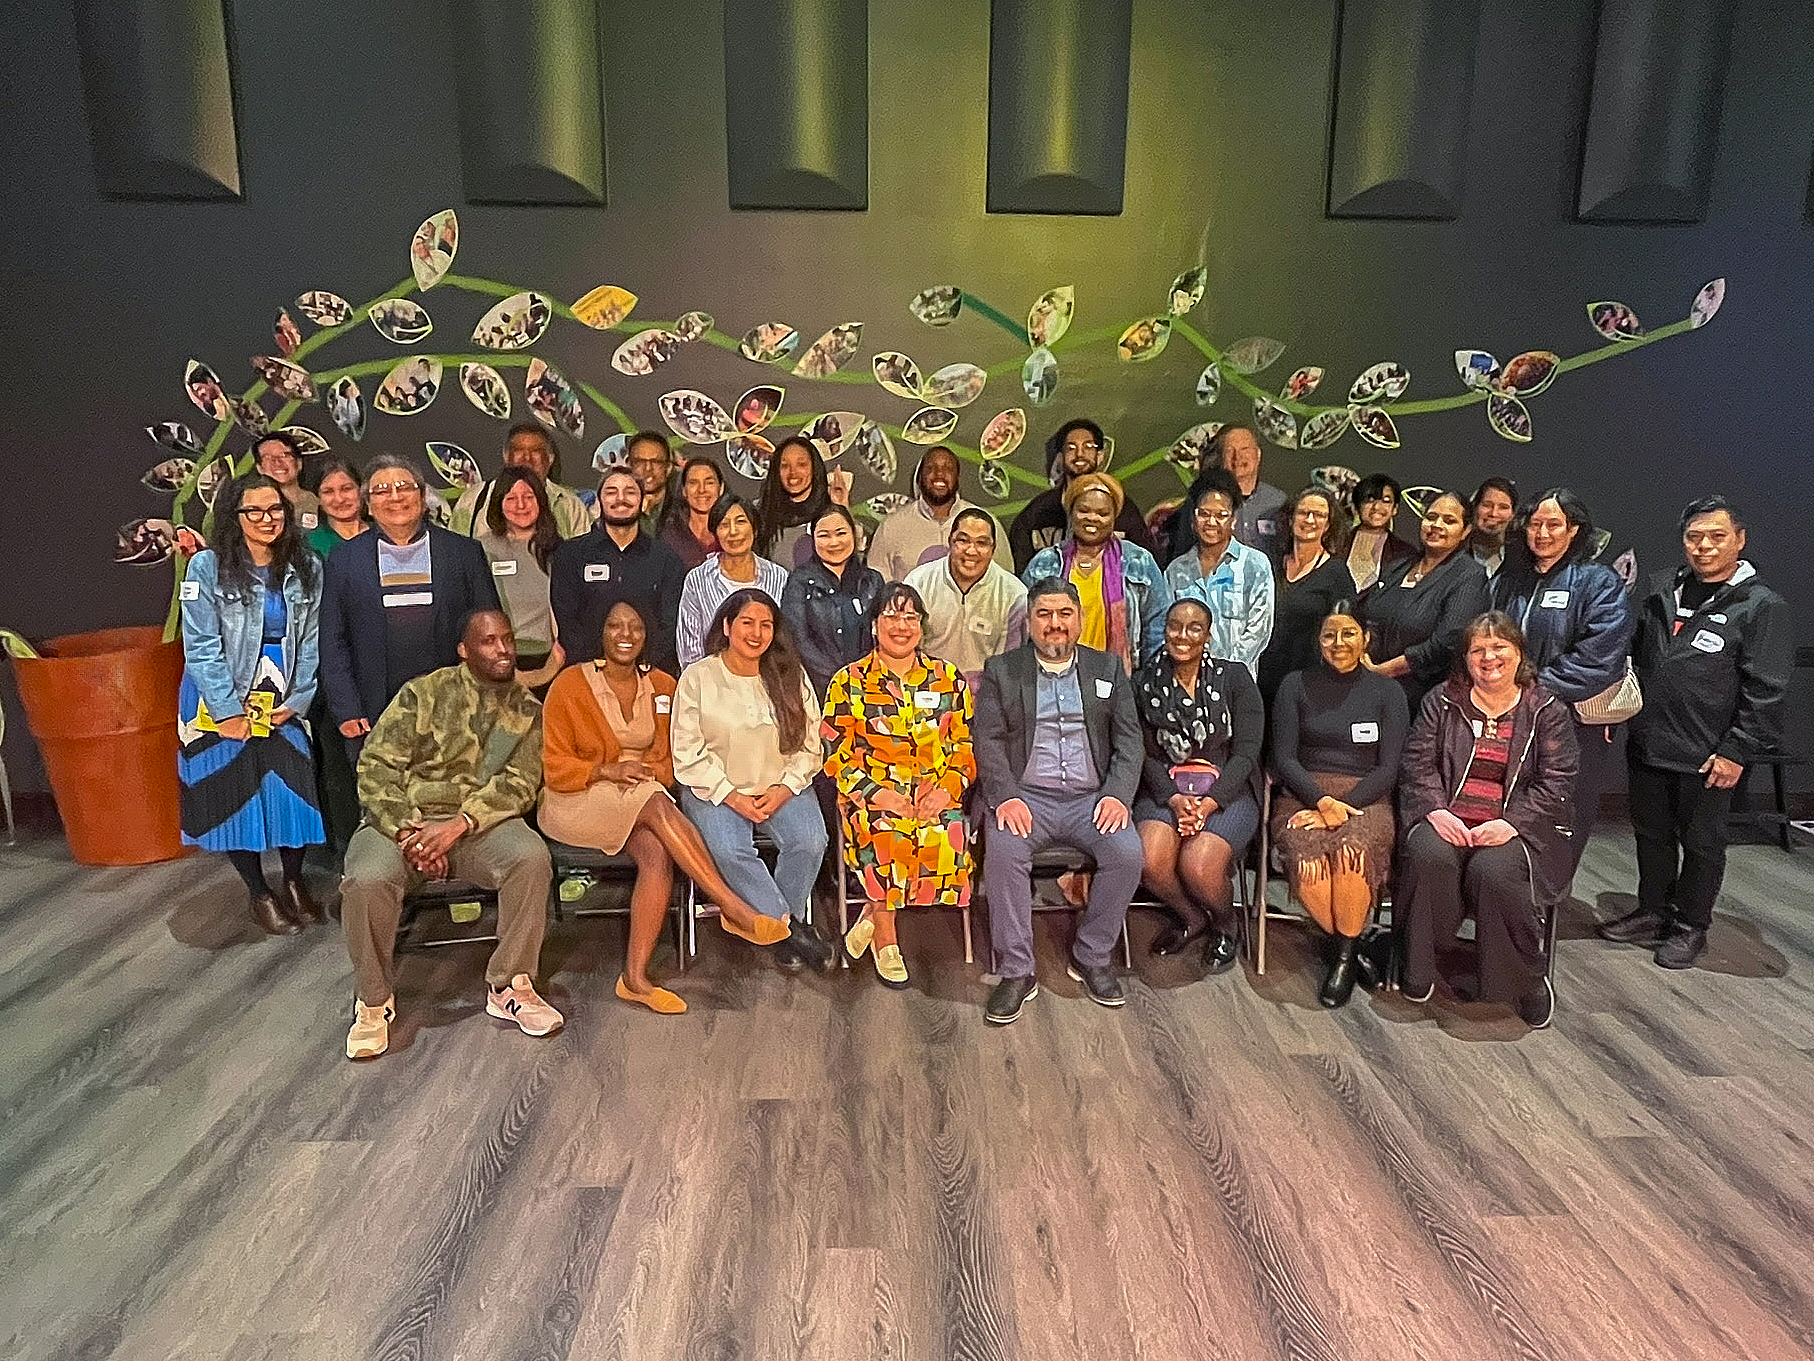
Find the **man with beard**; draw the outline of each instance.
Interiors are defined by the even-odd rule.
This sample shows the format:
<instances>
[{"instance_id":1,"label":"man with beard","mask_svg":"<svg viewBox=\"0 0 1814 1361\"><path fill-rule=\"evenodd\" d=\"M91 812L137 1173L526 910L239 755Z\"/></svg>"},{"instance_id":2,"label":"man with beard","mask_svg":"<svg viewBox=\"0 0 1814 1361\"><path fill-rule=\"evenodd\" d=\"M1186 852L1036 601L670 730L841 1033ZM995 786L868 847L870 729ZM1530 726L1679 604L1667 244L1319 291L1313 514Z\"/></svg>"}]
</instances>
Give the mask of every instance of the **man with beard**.
<instances>
[{"instance_id":1,"label":"man with beard","mask_svg":"<svg viewBox=\"0 0 1814 1361\"><path fill-rule=\"evenodd\" d=\"M1024 583L994 560L998 528L992 517L976 507L967 506L952 515L947 555L916 566L904 580L919 593L925 605L923 650L957 667L973 691L978 687L986 660L1023 645L1027 637L1027 592Z\"/></svg>"},{"instance_id":2,"label":"man with beard","mask_svg":"<svg viewBox=\"0 0 1814 1361\"><path fill-rule=\"evenodd\" d=\"M1115 655L1078 645L1083 613L1077 588L1059 577L1036 580L1028 589L1030 644L985 662L972 734L987 833L984 869L996 970L1000 978L987 1003L985 1020L1002 1026L1013 1021L1038 990L1033 948L1030 868L1037 853L1053 847L1072 847L1093 859L1095 869L1067 971L1100 1006L1121 1007L1126 997L1109 961L1143 870L1142 844L1130 814L1145 754L1132 682Z\"/></svg>"},{"instance_id":3,"label":"man with beard","mask_svg":"<svg viewBox=\"0 0 1814 1361\"><path fill-rule=\"evenodd\" d=\"M592 524L591 514L575 492L551 479L557 455L551 437L541 425L530 421L511 426L501 460L506 467L518 466L533 470L542 479L556 527L563 540L585 534ZM462 493L453 510L450 526L455 532L472 536L483 531L496 484L494 479Z\"/></svg>"},{"instance_id":4,"label":"man with beard","mask_svg":"<svg viewBox=\"0 0 1814 1361\"><path fill-rule=\"evenodd\" d=\"M658 431L642 430L631 436L625 450L630 469L638 480L642 490L641 520L645 531L652 535L658 535L668 506L670 486L673 469L673 456L667 438Z\"/></svg>"},{"instance_id":5,"label":"man with beard","mask_svg":"<svg viewBox=\"0 0 1814 1361\"><path fill-rule=\"evenodd\" d=\"M1069 530L1069 518L1063 502L1063 492L1073 478L1101 470L1105 459L1106 441L1102 428L1090 419L1073 419L1062 426L1047 444L1049 476L1053 486L1030 500L1010 528L1009 539L1012 561L1024 568L1039 550L1059 544ZM1113 527L1117 535L1153 553L1155 545L1144 519L1131 497L1127 497Z\"/></svg>"},{"instance_id":6,"label":"man with beard","mask_svg":"<svg viewBox=\"0 0 1814 1361\"><path fill-rule=\"evenodd\" d=\"M945 446L935 444L920 460L913 480L918 495L906 505L884 517L869 544L868 563L890 583L904 581L912 570L947 556L950 531L959 513L975 508L960 496L960 466L954 453Z\"/></svg>"},{"instance_id":7,"label":"man with beard","mask_svg":"<svg viewBox=\"0 0 1814 1361\"><path fill-rule=\"evenodd\" d=\"M559 546L550 562L550 601L559 641L570 664L597 659L601 652L603 623L612 605L625 600L637 607L647 622L647 660L652 667L677 676L679 671L676 644L678 609L686 569L677 554L645 532L640 522L644 492L639 478L627 468L617 467L604 474L599 487L599 522L592 530Z\"/></svg>"}]
</instances>

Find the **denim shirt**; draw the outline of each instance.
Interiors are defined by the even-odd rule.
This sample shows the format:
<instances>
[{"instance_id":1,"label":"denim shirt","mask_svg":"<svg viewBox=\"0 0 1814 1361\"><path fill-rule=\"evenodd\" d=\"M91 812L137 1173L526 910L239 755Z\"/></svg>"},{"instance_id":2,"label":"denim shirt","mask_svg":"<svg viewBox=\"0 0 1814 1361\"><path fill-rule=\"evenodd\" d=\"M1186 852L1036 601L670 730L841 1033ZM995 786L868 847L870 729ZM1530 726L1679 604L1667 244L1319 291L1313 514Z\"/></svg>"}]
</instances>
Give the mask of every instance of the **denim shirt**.
<instances>
[{"instance_id":1,"label":"denim shirt","mask_svg":"<svg viewBox=\"0 0 1814 1361\"><path fill-rule=\"evenodd\" d=\"M1165 616L1172 603L1171 592L1164 575L1150 552L1124 539L1121 544L1128 637L1136 671L1157 656L1163 648ZM1021 580L1030 586L1042 577L1063 577L1062 545L1038 550L1021 573Z\"/></svg>"},{"instance_id":2,"label":"denim shirt","mask_svg":"<svg viewBox=\"0 0 1814 1361\"><path fill-rule=\"evenodd\" d=\"M249 593L229 593L219 584L217 554L206 549L189 562L186 577L179 591L185 668L216 720L241 715L261 657L265 615L263 586L255 581ZM313 589L305 589L294 564L287 570L283 585L287 619L284 653L289 675L283 706L305 715L315 697L318 668L318 633L321 581L318 571Z\"/></svg>"},{"instance_id":3,"label":"denim shirt","mask_svg":"<svg viewBox=\"0 0 1814 1361\"><path fill-rule=\"evenodd\" d=\"M1211 576L1202 575L1200 555L1194 546L1170 564L1165 577L1175 599L1190 597L1202 601L1210 610L1212 621L1210 650L1213 657L1243 663L1257 679L1258 662L1271 637L1274 622L1275 596L1272 566L1264 554L1233 539Z\"/></svg>"},{"instance_id":4,"label":"denim shirt","mask_svg":"<svg viewBox=\"0 0 1814 1361\"><path fill-rule=\"evenodd\" d=\"M1074 655L1070 667L1062 672L1054 672L1041 663L1036 666L1036 723L1022 782L1028 788L1067 793L1099 790L1103 781L1095 767L1084 722L1082 692L1078 665Z\"/></svg>"}]
</instances>

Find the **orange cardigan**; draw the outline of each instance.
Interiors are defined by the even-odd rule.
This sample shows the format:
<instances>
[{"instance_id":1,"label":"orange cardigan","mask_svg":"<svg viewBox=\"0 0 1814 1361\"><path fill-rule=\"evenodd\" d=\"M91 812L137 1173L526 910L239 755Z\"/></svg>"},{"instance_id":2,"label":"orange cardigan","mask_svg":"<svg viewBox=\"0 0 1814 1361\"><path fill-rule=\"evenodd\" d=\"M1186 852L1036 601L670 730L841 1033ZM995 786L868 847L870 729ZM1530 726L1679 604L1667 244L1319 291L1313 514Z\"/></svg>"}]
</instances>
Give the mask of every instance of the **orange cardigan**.
<instances>
[{"instance_id":1,"label":"orange cardigan","mask_svg":"<svg viewBox=\"0 0 1814 1361\"><path fill-rule=\"evenodd\" d=\"M543 705L544 781L548 789L563 793L578 793L592 784L599 766L621 759L621 746L595 699L584 672L590 662L569 666L552 682ZM674 784L670 734L670 712L676 681L661 670L648 672L655 698L656 741L644 760L665 785Z\"/></svg>"}]
</instances>

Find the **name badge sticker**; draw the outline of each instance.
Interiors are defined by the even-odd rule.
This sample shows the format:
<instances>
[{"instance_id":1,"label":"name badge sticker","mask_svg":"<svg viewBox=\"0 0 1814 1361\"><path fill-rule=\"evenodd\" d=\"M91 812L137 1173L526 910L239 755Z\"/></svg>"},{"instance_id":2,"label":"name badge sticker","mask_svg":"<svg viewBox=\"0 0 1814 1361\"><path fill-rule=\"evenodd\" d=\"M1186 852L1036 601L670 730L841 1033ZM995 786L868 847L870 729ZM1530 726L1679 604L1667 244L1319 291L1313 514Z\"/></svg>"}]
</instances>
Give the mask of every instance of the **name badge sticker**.
<instances>
[{"instance_id":1,"label":"name badge sticker","mask_svg":"<svg viewBox=\"0 0 1814 1361\"><path fill-rule=\"evenodd\" d=\"M494 577L509 576L517 574L519 565L515 559L495 560L490 565L491 573Z\"/></svg>"},{"instance_id":2,"label":"name badge sticker","mask_svg":"<svg viewBox=\"0 0 1814 1361\"><path fill-rule=\"evenodd\" d=\"M915 707L922 709L936 709L940 702L940 696L935 692L927 690L922 690L915 693L914 700Z\"/></svg>"},{"instance_id":3,"label":"name badge sticker","mask_svg":"<svg viewBox=\"0 0 1814 1361\"><path fill-rule=\"evenodd\" d=\"M654 700L654 711L658 714L671 714L672 697L668 695L655 695Z\"/></svg>"},{"instance_id":4,"label":"name badge sticker","mask_svg":"<svg viewBox=\"0 0 1814 1361\"><path fill-rule=\"evenodd\" d=\"M1258 519L1256 523L1256 532L1263 536L1273 536L1277 529L1277 522L1273 519Z\"/></svg>"},{"instance_id":5,"label":"name badge sticker","mask_svg":"<svg viewBox=\"0 0 1814 1361\"><path fill-rule=\"evenodd\" d=\"M185 580L179 586L179 598L184 601L199 600L200 590L198 582Z\"/></svg>"},{"instance_id":6,"label":"name badge sticker","mask_svg":"<svg viewBox=\"0 0 1814 1361\"><path fill-rule=\"evenodd\" d=\"M433 603L432 591L416 591L412 592L390 592L383 595L383 605L387 608L393 608L420 605L429 605Z\"/></svg>"},{"instance_id":7,"label":"name badge sticker","mask_svg":"<svg viewBox=\"0 0 1814 1361\"><path fill-rule=\"evenodd\" d=\"M305 511L298 514L298 526L304 530L311 530L317 527L319 523L319 516L317 512Z\"/></svg>"},{"instance_id":8,"label":"name badge sticker","mask_svg":"<svg viewBox=\"0 0 1814 1361\"><path fill-rule=\"evenodd\" d=\"M1539 603L1540 608L1549 609L1556 609L1565 608L1569 601L1569 592L1565 590L1548 590L1543 593Z\"/></svg>"},{"instance_id":9,"label":"name badge sticker","mask_svg":"<svg viewBox=\"0 0 1814 1361\"><path fill-rule=\"evenodd\" d=\"M1113 692L1113 681L1098 678L1095 682L1095 688L1097 696L1102 699L1107 699L1111 697Z\"/></svg>"},{"instance_id":10,"label":"name badge sticker","mask_svg":"<svg viewBox=\"0 0 1814 1361\"><path fill-rule=\"evenodd\" d=\"M1722 612L1717 612L1709 615L1710 622L1722 624L1728 623L1728 619L1726 614Z\"/></svg>"},{"instance_id":11,"label":"name badge sticker","mask_svg":"<svg viewBox=\"0 0 1814 1361\"><path fill-rule=\"evenodd\" d=\"M1370 744L1379 742L1379 730L1377 722L1356 722L1351 725L1351 740L1357 744Z\"/></svg>"},{"instance_id":12,"label":"name badge sticker","mask_svg":"<svg viewBox=\"0 0 1814 1361\"><path fill-rule=\"evenodd\" d=\"M589 563L584 565L583 579L587 582L597 582L608 581L610 577L610 565L606 563Z\"/></svg>"},{"instance_id":13,"label":"name badge sticker","mask_svg":"<svg viewBox=\"0 0 1814 1361\"><path fill-rule=\"evenodd\" d=\"M1697 631L1690 641L1692 647L1703 652L1711 654L1722 651L1725 644L1724 638L1710 630L1702 629Z\"/></svg>"}]
</instances>

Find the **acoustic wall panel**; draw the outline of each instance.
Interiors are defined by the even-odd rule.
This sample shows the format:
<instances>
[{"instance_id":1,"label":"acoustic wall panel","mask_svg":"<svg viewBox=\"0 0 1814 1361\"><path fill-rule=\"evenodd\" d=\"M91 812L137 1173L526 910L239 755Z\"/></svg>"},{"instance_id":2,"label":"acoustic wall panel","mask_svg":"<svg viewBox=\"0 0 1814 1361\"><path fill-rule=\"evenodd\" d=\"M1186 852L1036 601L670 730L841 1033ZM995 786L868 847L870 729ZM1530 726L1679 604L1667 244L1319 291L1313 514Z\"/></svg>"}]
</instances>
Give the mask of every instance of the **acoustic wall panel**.
<instances>
[{"instance_id":1,"label":"acoustic wall panel","mask_svg":"<svg viewBox=\"0 0 1814 1361\"><path fill-rule=\"evenodd\" d=\"M1695 222L1705 217L1726 73L1733 6L1726 0L1604 0L1600 8L1589 116L1584 140L1577 212L1585 220L1664 222Z\"/></svg>"},{"instance_id":2,"label":"acoustic wall panel","mask_svg":"<svg viewBox=\"0 0 1814 1361\"><path fill-rule=\"evenodd\" d=\"M542 205L604 204L606 191L603 99L596 0L459 0L454 9L465 196L470 202Z\"/></svg>"},{"instance_id":3,"label":"acoustic wall panel","mask_svg":"<svg viewBox=\"0 0 1814 1361\"><path fill-rule=\"evenodd\" d=\"M867 205L868 156L868 0L724 0L724 28L727 158L730 207L741 209L864 209Z\"/></svg>"},{"instance_id":4,"label":"acoustic wall panel","mask_svg":"<svg viewBox=\"0 0 1814 1361\"><path fill-rule=\"evenodd\" d=\"M1450 220L1459 216L1478 30L1478 0L1346 0L1341 11L1334 121L1330 147L1327 213L1332 217Z\"/></svg>"},{"instance_id":5,"label":"acoustic wall panel","mask_svg":"<svg viewBox=\"0 0 1814 1361\"><path fill-rule=\"evenodd\" d=\"M987 209L991 212L1119 215L1123 205L1129 83L1132 0L991 0Z\"/></svg>"},{"instance_id":6,"label":"acoustic wall panel","mask_svg":"<svg viewBox=\"0 0 1814 1361\"><path fill-rule=\"evenodd\" d=\"M235 200L242 196L228 44L221 0L76 0L75 13L88 121L98 185L107 196L132 199Z\"/></svg>"}]
</instances>

